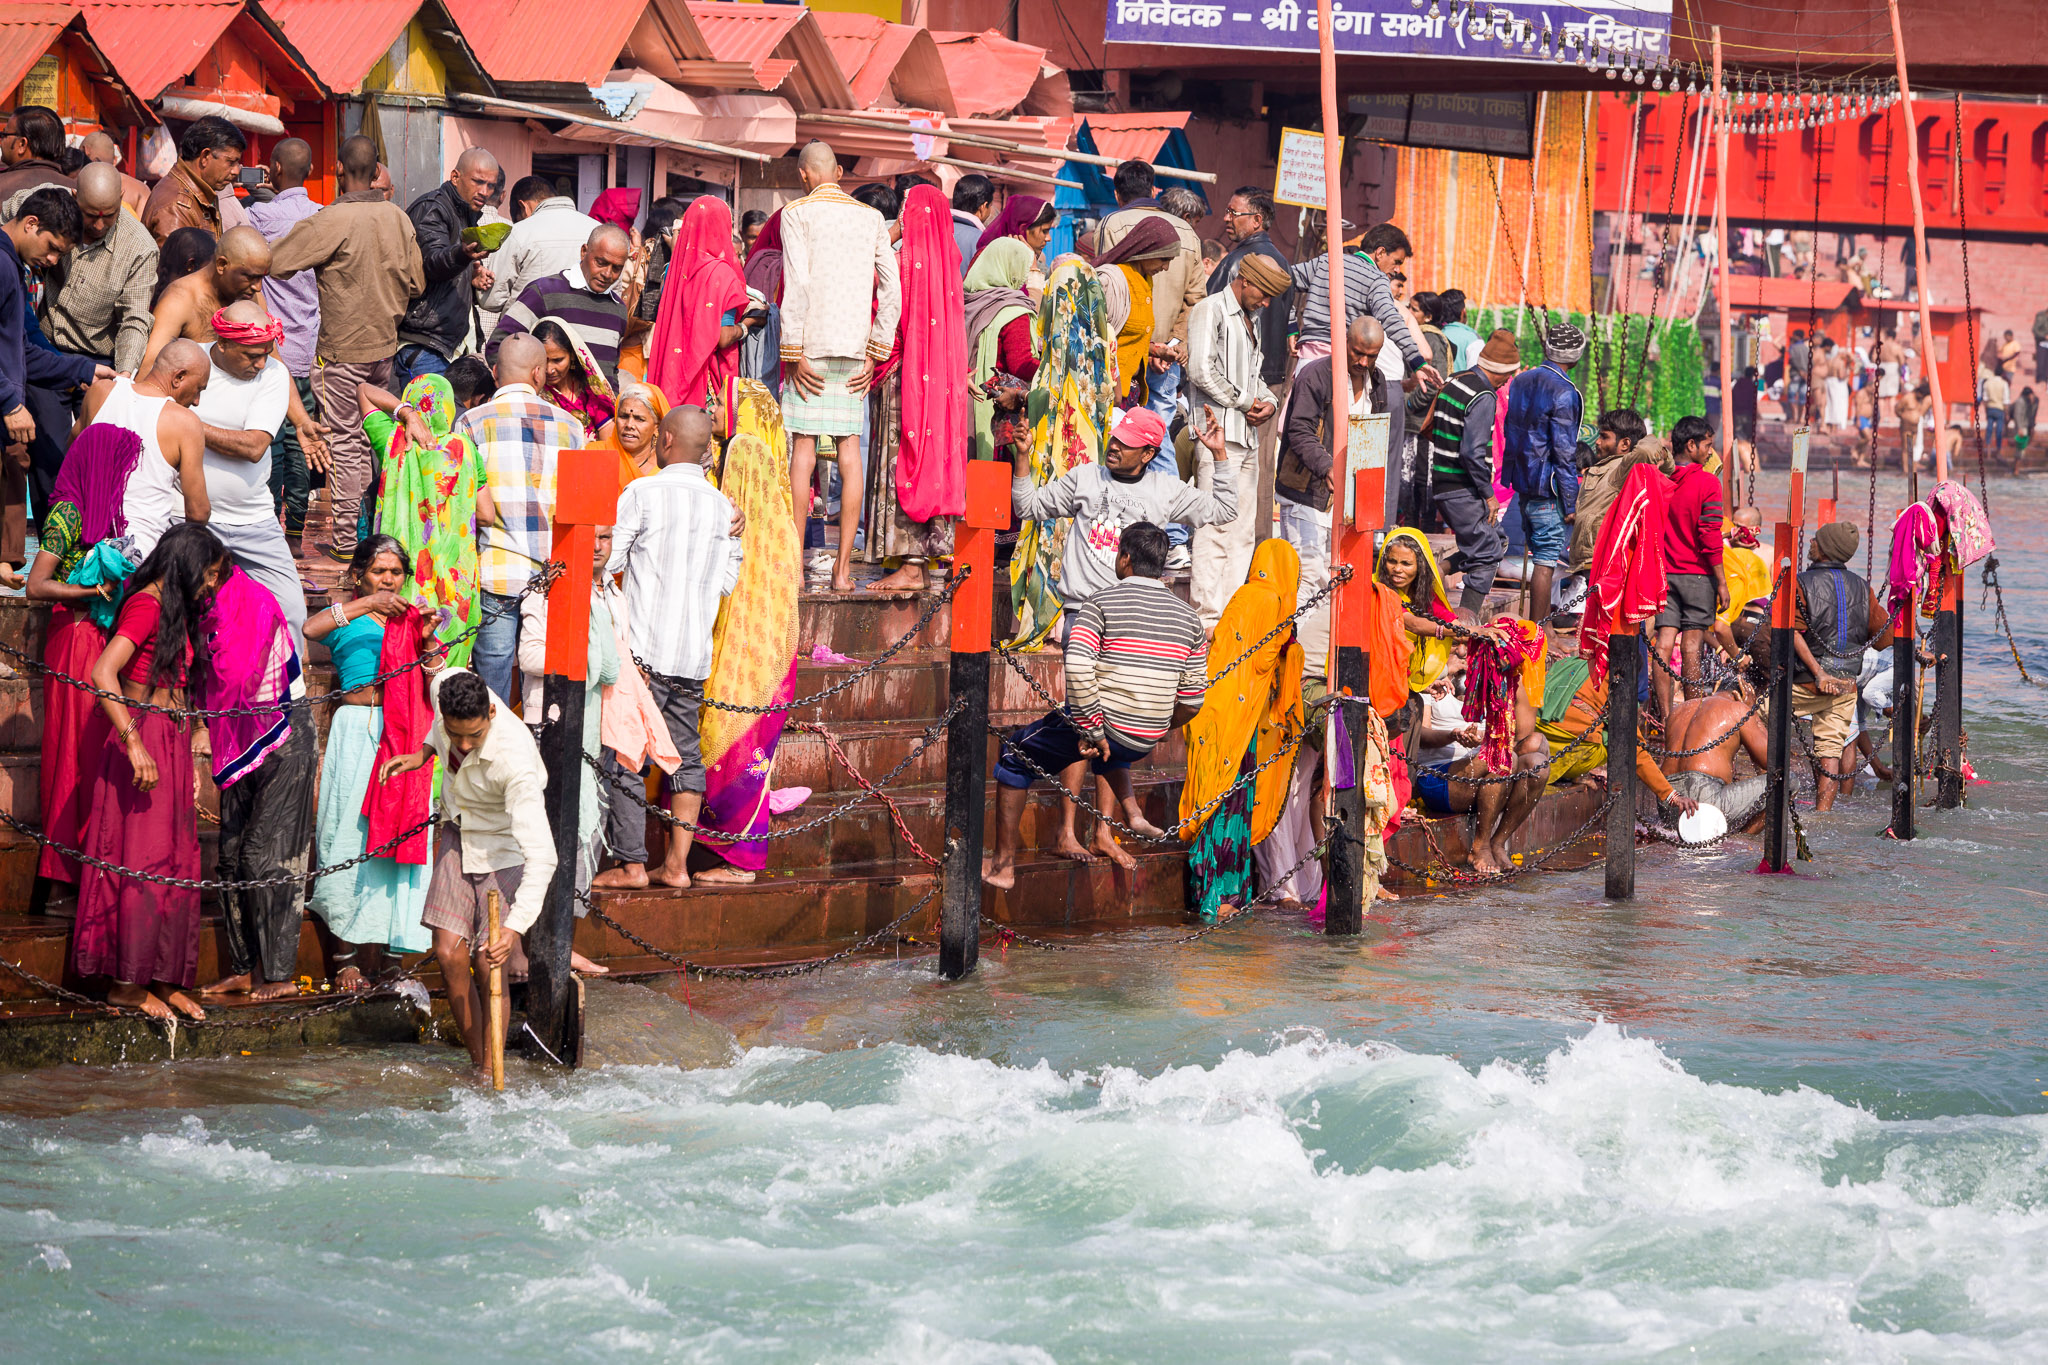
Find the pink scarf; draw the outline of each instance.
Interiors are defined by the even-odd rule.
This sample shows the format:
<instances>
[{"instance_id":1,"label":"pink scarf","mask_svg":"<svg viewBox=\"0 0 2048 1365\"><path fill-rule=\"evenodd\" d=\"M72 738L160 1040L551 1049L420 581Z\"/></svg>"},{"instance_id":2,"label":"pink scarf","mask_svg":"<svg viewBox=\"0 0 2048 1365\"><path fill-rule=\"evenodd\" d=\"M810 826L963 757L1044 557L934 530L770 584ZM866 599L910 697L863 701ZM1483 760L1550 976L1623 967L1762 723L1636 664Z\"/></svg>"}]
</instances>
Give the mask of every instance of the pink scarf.
<instances>
[{"instance_id":1,"label":"pink scarf","mask_svg":"<svg viewBox=\"0 0 2048 1365\"><path fill-rule=\"evenodd\" d=\"M1930 498L1938 524L1956 570L1965 569L1992 553L1996 547L1987 516L1977 499L1964 484L1956 481L1944 481L1935 485Z\"/></svg>"},{"instance_id":2,"label":"pink scarf","mask_svg":"<svg viewBox=\"0 0 2048 1365\"><path fill-rule=\"evenodd\" d=\"M678 405L703 406L709 393L722 392L725 380L738 373L739 347L719 348L722 319L727 312L743 309L747 300L745 279L732 242L732 217L722 199L704 195L692 202L681 220L665 280L649 354L648 380Z\"/></svg>"},{"instance_id":3,"label":"pink scarf","mask_svg":"<svg viewBox=\"0 0 2048 1365\"><path fill-rule=\"evenodd\" d=\"M1629 633L1662 610L1667 596L1663 541L1669 483L1653 463L1641 463L1630 470L1618 496L1603 521L1591 564L1578 653L1589 661L1591 678L1597 683L1607 677L1609 636Z\"/></svg>"},{"instance_id":4,"label":"pink scarf","mask_svg":"<svg viewBox=\"0 0 2048 1365\"><path fill-rule=\"evenodd\" d=\"M274 594L238 568L233 568L216 593L203 623L212 657L198 705L207 710L261 709L259 714L213 716L208 721L214 780L223 790L249 774L290 735L292 702L304 696L303 678L287 624Z\"/></svg>"},{"instance_id":5,"label":"pink scarf","mask_svg":"<svg viewBox=\"0 0 2048 1365\"><path fill-rule=\"evenodd\" d=\"M376 751L374 772L390 758L419 751L434 720L424 668L410 667L383 682L383 731ZM367 849L380 849L426 817L432 793L433 768L431 764L380 784L373 781L366 792L362 812L368 820ZM387 673L418 661L426 623L417 607L408 606L404 613L386 622L378 672ZM396 862L419 865L428 862L430 831L422 828L386 855Z\"/></svg>"},{"instance_id":6,"label":"pink scarf","mask_svg":"<svg viewBox=\"0 0 2048 1365\"><path fill-rule=\"evenodd\" d=\"M1932 581L1940 566L1942 539L1934 514L1925 503L1915 502L1904 509L1895 520L1887 573L1888 607L1894 629L1901 632L1909 631L1914 600L1923 585Z\"/></svg>"},{"instance_id":7,"label":"pink scarf","mask_svg":"<svg viewBox=\"0 0 2048 1365\"><path fill-rule=\"evenodd\" d=\"M960 264L949 202L936 187L920 184L910 189L900 215L903 232L898 264L902 287L902 311L898 337L901 356L902 436L894 481L900 507L909 520L923 523L938 515L961 515L965 509L965 466L969 432L968 362Z\"/></svg>"},{"instance_id":8,"label":"pink scarf","mask_svg":"<svg viewBox=\"0 0 2048 1365\"><path fill-rule=\"evenodd\" d=\"M628 636L627 611L624 593L607 589L603 597L612 618L621 665L617 681L603 688L600 724L600 742L613 751L628 770L640 772L650 758L665 772L673 773L680 764L680 755L639 668L633 665Z\"/></svg>"}]
</instances>

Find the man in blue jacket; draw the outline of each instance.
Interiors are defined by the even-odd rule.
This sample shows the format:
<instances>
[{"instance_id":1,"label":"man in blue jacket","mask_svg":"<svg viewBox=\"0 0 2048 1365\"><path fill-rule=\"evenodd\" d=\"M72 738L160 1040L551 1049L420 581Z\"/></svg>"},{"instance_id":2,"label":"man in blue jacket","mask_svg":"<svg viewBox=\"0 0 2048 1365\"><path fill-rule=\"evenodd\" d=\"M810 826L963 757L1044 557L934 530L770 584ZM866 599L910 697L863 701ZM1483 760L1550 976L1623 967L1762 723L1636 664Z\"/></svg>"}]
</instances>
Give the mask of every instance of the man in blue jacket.
<instances>
[{"instance_id":1,"label":"man in blue jacket","mask_svg":"<svg viewBox=\"0 0 2048 1365\"><path fill-rule=\"evenodd\" d=\"M1587 342L1580 329L1560 323L1544 331L1545 363L1517 377L1510 388L1504 431L1503 477L1515 493L1525 540L1525 552L1533 562L1531 613L1540 619L1549 613L1554 575L1569 562L1571 520L1575 514L1579 489L1576 455L1584 401L1566 372L1583 357Z\"/></svg>"}]
</instances>

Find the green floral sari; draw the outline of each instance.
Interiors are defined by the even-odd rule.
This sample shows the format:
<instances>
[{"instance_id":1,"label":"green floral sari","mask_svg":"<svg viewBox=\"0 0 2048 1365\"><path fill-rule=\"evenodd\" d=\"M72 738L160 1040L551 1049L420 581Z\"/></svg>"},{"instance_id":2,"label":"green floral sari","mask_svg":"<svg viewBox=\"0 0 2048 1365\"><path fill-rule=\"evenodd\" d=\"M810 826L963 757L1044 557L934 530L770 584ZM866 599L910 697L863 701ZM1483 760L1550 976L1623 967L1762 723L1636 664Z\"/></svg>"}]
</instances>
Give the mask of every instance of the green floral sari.
<instances>
[{"instance_id":1,"label":"green floral sari","mask_svg":"<svg viewBox=\"0 0 2048 1365\"><path fill-rule=\"evenodd\" d=\"M377 530L400 541L411 558L413 590L428 607L446 608L435 633L448 646L448 666L465 667L472 653L474 628L480 624L476 511L478 490L487 483L480 455L468 437L450 436L457 412L452 388L443 376L431 373L414 379L403 392L403 401L417 408L437 443L429 447L412 444L401 425L383 413L372 413L363 423L365 433L382 455L383 483L377 509Z\"/></svg>"}]
</instances>

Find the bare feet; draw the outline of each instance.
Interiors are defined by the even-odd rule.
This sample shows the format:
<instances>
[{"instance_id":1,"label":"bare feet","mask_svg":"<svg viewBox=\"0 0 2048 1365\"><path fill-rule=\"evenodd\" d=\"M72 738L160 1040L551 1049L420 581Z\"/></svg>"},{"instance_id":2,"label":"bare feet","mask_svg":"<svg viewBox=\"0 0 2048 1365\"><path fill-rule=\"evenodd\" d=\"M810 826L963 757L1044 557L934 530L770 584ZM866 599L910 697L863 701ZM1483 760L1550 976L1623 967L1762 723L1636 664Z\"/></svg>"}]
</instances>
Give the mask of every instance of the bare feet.
<instances>
[{"instance_id":1,"label":"bare feet","mask_svg":"<svg viewBox=\"0 0 2048 1365\"><path fill-rule=\"evenodd\" d=\"M1514 868L1515 864L1506 840L1497 838L1492 844L1492 860L1497 871L1506 872Z\"/></svg>"},{"instance_id":2,"label":"bare feet","mask_svg":"<svg viewBox=\"0 0 2048 1365\"><path fill-rule=\"evenodd\" d=\"M158 997L162 1003L181 1014L195 1020L203 1020L206 1016L201 1006L180 990L167 988L167 992Z\"/></svg>"},{"instance_id":3,"label":"bare feet","mask_svg":"<svg viewBox=\"0 0 2048 1365\"><path fill-rule=\"evenodd\" d=\"M287 981L283 982L268 983L258 986L251 992L251 999L257 1002L265 1002L297 995L297 987L295 983Z\"/></svg>"},{"instance_id":4,"label":"bare feet","mask_svg":"<svg viewBox=\"0 0 2048 1365\"><path fill-rule=\"evenodd\" d=\"M168 1005L151 992L137 985L118 983L109 992L107 999L110 1004L123 1007L140 1009L153 1018L170 1019L174 1016Z\"/></svg>"},{"instance_id":5,"label":"bare feet","mask_svg":"<svg viewBox=\"0 0 2048 1365\"><path fill-rule=\"evenodd\" d=\"M699 886L714 885L743 885L752 884L756 879L756 873L729 867L712 867L702 871L693 878L694 884Z\"/></svg>"},{"instance_id":6,"label":"bare feet","mask_svg":"<svg viewBox=\"0 0 2048 1365\"><path fill-rule=\"evenodd\" d=\"M579 975L589 976L609 974L609 968L596 964L582 955L572 950L571 963L572 972Z\"/></svg>"},{"instance_id":7,"label":"bare feet","mask_svg":"<svg viewBox=\"0 0 2048 1365\"><path fill-rule=\"evenodd\" d=\"M592 880L592 889L644 889L650 884L645 864L627 863L599 873Z\"/></svg>"},{"instance_id":8,"label":"bare feet","mask_svg":"<svg viewBox=\"0 0 2048 1365\"><path fill-rule=\"evenodd\" d=\"M352 964L343 968L336 976L336 988L349 994L364 990L368 983L359 968Z\"/></svg>"},{"instance_id":9,"label":"bare feet","mask_svg":"<svg viewBox=\"0 0 2048 1365\"><path fill-rule=\"evenodd\" d=\"M693 883L691 877L683 870L671 870L665 865L649 873L651 884L669 887L675 889L689 889Z\"/></svg>"},{"instance_id":10,"label":"bare feet","mask_svg":"<svg viewBox=\"0 0 2048 1365\"><path fill-rule=\"evenodd\" d=\"M1389 890L1382 885L1377 890L1376 894L1378 900L1391 902L1398 901L1402 898L1396 893Z\"/></svg>"},{"instance_id":11,"label":"bare feet","mask_svg":"<svg viewBox=\"0 0 2048 1365\"><path fill-rule=\"evenodd\" d=\"M830 582L830 591L837 593L851 593L857 590L849 568L836 567Z\"/></svg>"},{"instance_id":12,"label":"bare feet","mask_svg":"<svg viewBox=\"0 0 2048 1365\"><path fill-rule=\"evenodd\" d=\"M1096 860L1093 854L1079 842L1071 830L1063 830L1057 841L1053 851L1056 856L1084 863L1092 863Z\"/></svg>"},{"instance_id":13,"label":"bare feet","mask_svg":"<svg viewBox=\"0 0 2048 1365\"><path fill-rule=\"evenodd\" d=\"M867 590L872 592L921 591L928 585L923 564L906 562L903 566L891 573L867 585Z\"/></svg>"},{"instance_id":14,"label":"bare feet","mask_svg":"<svg viewBox=\"0 0 2048 1365\"><path fill-rule=\"evenodd\" d=\"M1125 809L1124 822L1140 835L1155 839L1167 838L1166 832L1146 820L1140 810L1134 805Z\"/></svg>"},{"instance_id":15,"label":"bare feet","mask_svg":"<svg viewBox=\"0 0 2048 1365\"><path fill-rule=\"evenodd\" d=\"M1118 867L1127 871L1135 871L1138 865L1136 859L1118 844L1109 828L1105 825L1098 824L1092 841L1094 849L1108 857Z\"/></svg>"},{"instance_id":16,"label":"bare feet","mask_svg":"<svg viewBox=\"0 0 2048 1365\"><path fill-rule=\"evenodd\" d=\"M244 973L223 978L202 988L199 993L203 997L233 994L247 994L254 988L254 977L250 974Z\"/></svg>"},{"instance_id":17,"label":"bare feet","mask_svg":"<svg viewBox=\"0 0 2048 1365\"><path fill-rule=\"evenodd\" d=\"M1480 842L1474 844L1468 853L1468 862L1473 872L1484 875L1495 874L1502 870L1494 861L1489 843Z\"/></svg>"},{"instance_id":18,"label":"bare feet","mask_svg":"<svg viewBox=\"0 0 2048 1365\"><path fill-rule=\"evenodd\" d=\"M1013 863L1005 863L998 867L991 856L985 856L983 863L982 879L985 884L1000 890L1013 889L1015 884L1015 872Z\"/></svg>"}]
</instances>

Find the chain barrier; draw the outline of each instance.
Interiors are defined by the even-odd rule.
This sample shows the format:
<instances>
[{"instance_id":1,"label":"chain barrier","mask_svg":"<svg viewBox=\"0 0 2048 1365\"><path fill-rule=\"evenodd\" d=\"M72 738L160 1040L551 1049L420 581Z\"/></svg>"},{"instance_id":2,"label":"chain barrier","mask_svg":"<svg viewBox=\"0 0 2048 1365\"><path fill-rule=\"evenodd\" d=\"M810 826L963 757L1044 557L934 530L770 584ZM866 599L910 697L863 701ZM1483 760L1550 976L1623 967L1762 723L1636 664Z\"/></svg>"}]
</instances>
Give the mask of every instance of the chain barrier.
<instances>
[{"instance_id":1,"label":"chain barrier","mask_svg":"<svg viewBox=\"0 0 2048 1365\"><path fill-rule=\"evenodd\" d=\"M737 839L728 831L709 830L681 818L647 800L633 776L606 771L600 762L586 752L583 760L613 789L670 827L684 830L694 835L732 842L765 843L793 838L838 818L871 796L888 798L876 788L888 785L944 736L947 727L966 705L965 699L955 702L948 712L923 730L919 741L892 770L873 784L856 772L823 727L814 722L797 722L797 728L819 733L863 788L842 804L792 827Z\"/></svg>"},{"instance_id":2,"label":"chain barrier","mask_svg":"<svg viewBox=\"0 0 2048 1365\"><path fill-rule=\"evenodd\" d=\"M1432 822L1426 818L1419 822L1432 854L1432 866L1418 867L1387 853L1389 864L1425 881L1444 881L1459 886L1498 885L1546 868L1551 861L1590 836L1604 819L1616 798L1610 791L1598 807L1579 828L1549 849L1524 855L1524 861L1502 872L1494 873L1458 872L1437 842Z\"/></svg>"},{"instance_id":3,"label":"chain barrier","mask_svg":"<svg viewBox=\"0 0 2048 1365\"><path fill-rule=\"evenodd\" d=\"M0 957L0 967L53 999L108 1017L145 1019L190 1029L225 1029L259 1023L297 1022L346 1009L377 999L404 996L398 988L405 981L416 980L434 958L428 954L417 965L366 989L350 992L335 991L330 997L301 1009L292 1009L287 1000L255 1003L267 1012L257 1021L238 1014L196 1019L178 1013L167 1019L135 1006L119 1005L69 989L45 978L22 965ZM288 1011L280 1016L277 1008Z\"/></svg>"},{"instance_id":4,"label":"chain barrier","mask_svg":"<svg viewBox=\"0 0 2048 1365\"><path fill-rule=\"evenodd\" d=\"M128 868L99 859L81 849L65 844L22 822L4 809L0 809L0 820L18 833L79 862L112 875L183 889L205 891L248 890L299 885L311 879L332 875L389 854L415 835L430 829L435 818L431 811L427 817L378 848L331 866L312 869L305 873L283 874L269 878L242 880L185 879Z\"/></svg>"},{"instance_id":5,"label":"chain barrier","mask_svg":"<svg viewBox=\"0 0 2048 1365\"><path fill-rule=\"evenodd\" d=\"M795 978L820 972L860 953L897 931L907 922L925 910L942 889L943 881L935 878L932 888L909 909L886 924L847 947L822 958L783 966L725 967L701 964L661 948L634 932L598 906L588 893L579 891L574 894L596 921L680 973L704 979L744 980L749 981Z\"/></svg>"},{"instance_id":6,"label":"chain barrier","mask_svg":"<svg viewBox=\"0 0 2048 1365\"><path fill-rule=\"evenodd\" d=\"M354 688L336 690L315 696L287 697L273 704L251 707L209 709L166 706L129 698L123 692L107 690L49 667L44 661L1 641L0 652L21 662L23 666L97 698L119 702L130 711L153 713L191 721L238 717L271 717L287 712L299 704L338 704L361 687L378 686L409 671L426 668L432 658L444 657L447 651L480 633L485 622L481 620L449 641L438 642L411 662L380 673ZM531 577L526 587L511 600L518 602L536 592L545 592L564 570L561 564L550 561ZM517 608L501 612L485 602L480 609L485 620L516 614Z\"/></svg>"},{"instance_id":7,"label":"chain barrier","mask_svg":"<svg viewBox=\"0 0 2048 1365\"><path fill-rule=\"evenodd\" d=\"M941 608L952 600L959 586L972 573L972 566L961 566L940 591L929 596L916 624L881 653L841 680L807 696L757 707L725 702L708 697L703 698L702 706L735 714L764 715L793 712L814 706L850 689L865 677L887 664L903 649L922 634ZM672 686L681 680L653 669L636 655L633 662L647 674Z\"/></svg>"}]
</instances>

